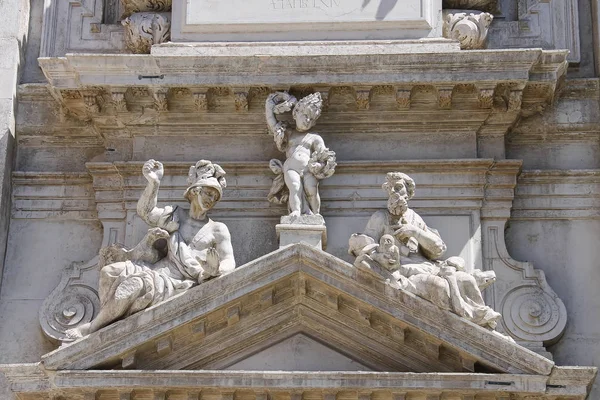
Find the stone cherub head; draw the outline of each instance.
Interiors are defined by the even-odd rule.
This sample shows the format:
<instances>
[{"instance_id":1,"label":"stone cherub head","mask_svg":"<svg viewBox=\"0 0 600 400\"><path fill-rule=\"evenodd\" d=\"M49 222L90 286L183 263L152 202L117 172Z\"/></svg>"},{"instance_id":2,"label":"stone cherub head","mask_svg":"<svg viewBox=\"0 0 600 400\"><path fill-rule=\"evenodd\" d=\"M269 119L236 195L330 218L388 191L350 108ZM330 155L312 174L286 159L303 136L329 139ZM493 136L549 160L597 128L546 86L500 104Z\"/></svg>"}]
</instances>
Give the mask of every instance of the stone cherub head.
<instances>
[{"instance_id":1,"label":"stone cherub head","mask_svg":"<svg viewBox=\"0 0 600 400\"><path fill-rule=\"evenodd\" d=\"M294 107L292 115L296 123L296 129L301 132L307 131L313 127L320 116L322 111L322 98L320 92L315 92L299 100Z\"/></svg>"}]
</instances>

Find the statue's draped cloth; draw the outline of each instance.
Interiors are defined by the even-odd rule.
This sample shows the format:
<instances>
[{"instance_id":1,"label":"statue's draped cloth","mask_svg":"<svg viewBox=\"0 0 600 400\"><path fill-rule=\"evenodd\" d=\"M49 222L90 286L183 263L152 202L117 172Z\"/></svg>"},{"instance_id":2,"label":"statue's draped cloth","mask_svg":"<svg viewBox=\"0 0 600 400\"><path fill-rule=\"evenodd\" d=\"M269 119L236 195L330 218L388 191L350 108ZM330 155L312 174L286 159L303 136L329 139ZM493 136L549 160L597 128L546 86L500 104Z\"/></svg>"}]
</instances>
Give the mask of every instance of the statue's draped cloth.
<instances>
[{"instance_id":1,"label":"statue's draped cloth","mask_svg":"<svg viewBox=\"0 0 600 400\"><path fill-rule=\"evenodd\" d=\"M138 278L144 283L140 294L125 315L130 315L165 300L194 286L200 281L203 269L196 257L205 262L207 252L213 241L205 239L209 234L213 221L209 219L207 223L199 230L190 244L186 243L181 234L176 230L170 233L167 242L167 255L154 263L138 260L128 260L107 265L101 269L99 297L102 305L110 298L119 299L121 292L123 296L131 293L130 286L133 278ZM167 207L163 216L157 224L159 228L166 229L168 223L172 229L174 223L179 226L179 213L183 211L177 207Z\"/></svg>"},{"instance_id":2,"label":"statue's draped cloth","mask_svg":"<svg viewBox=\"0 0 600 400\"><path fill-rule=\"evenodd\" d=\"M401 256L399 268L391 273L397 281L401 288L428 300L442 308L449 309L479 325L485 326L498 319L500 315L487 306L486 306L477 283L475 277L467 272L453 269L448 273L448 266L442 261L436 260L436 255L426 254L426 250L419 245L418 252L405 256ZM367 225L364 234L372 238L377 243L383 235L388 234L394 236L397 246L401 245L393 234L397 228L392 220L392 215L386 210L380 210L373 214ZM402 215L402 221L434 234L441 238L437 230L428 227L420 216L410 208Z\"/></svg>"}]
</instances>

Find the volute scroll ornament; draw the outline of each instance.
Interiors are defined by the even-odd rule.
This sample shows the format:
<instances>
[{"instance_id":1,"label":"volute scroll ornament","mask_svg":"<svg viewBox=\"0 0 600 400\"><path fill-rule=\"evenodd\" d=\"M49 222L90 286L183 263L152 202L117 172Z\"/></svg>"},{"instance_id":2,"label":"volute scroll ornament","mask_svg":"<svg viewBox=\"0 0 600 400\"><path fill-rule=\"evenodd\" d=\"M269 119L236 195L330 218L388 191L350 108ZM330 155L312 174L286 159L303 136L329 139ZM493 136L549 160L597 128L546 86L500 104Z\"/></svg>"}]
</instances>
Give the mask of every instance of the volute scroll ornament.
<instances>
[{"instance_id":1,"label":"volute scroll ornament","mask_svg":"<svg viewBox=\"0 0 600 400\"><path fill-rule=\"evenodd\" d=\"M125 28L125 32L124 36L126 47L132 52L138 54L149 54L151 49L152 45L163 43L170 40L171 30L171 13L140 12L131 15L123 20L122 24Z\"/></svg>"},{"instance_id":2,"label":"volute scroll ornament","mask_svg":"<svg viewBox=\"0 0 600 400\"><path fill-rule=\"evenodd\" d=\"M466 10L444 10L443 37L459 41L462 50L484 49L486 46L486 41L489 29L493 19L493 15L489 13Z\"/></svg>"},{"instance_id":3,"label":"volute scroll ornament","mask_svg":"<svg viewBox=\"0 0 600 400\"><path fill-rule=\"evenodd\" d=\"M97 314L100 308L100 301L97 291L80 278L86 272L96 270L98 263L98 257L96 257L85 264L74 263L65 270L60 283L44 301L39 312L39 319L43 332L52 340L58 342L67 341L67 331L85 323L89 323Z\"/></svg>"}]
</instances>

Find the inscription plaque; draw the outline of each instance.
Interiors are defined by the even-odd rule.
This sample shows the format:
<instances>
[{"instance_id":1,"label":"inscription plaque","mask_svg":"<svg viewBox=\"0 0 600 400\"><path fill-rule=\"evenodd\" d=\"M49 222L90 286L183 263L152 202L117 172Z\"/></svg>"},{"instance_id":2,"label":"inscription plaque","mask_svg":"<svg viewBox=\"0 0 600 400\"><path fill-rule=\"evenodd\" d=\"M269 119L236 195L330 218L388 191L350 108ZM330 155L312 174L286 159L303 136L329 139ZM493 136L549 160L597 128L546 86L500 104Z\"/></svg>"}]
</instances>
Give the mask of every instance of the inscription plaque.
<instances>
[{"instance_id":1,"label":"inscription plaque","mask_svg":"<svg viewBox=\"0 0 600 400\"><path fill-rule=\"evenodd\" d=\"M319 40L378 39L410 39L441 36L441 0L189 0L173 2L172 41L240 41Z\"/></svg>"}]
</instances>

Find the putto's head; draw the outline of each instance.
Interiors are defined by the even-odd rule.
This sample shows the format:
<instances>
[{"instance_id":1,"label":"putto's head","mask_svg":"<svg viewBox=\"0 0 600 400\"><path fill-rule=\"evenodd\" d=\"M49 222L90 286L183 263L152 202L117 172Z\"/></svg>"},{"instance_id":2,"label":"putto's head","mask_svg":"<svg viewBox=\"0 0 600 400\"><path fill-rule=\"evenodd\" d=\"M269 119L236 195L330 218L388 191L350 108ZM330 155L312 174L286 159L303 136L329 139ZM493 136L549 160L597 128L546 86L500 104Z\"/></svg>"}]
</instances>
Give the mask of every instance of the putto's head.
<instances>
[{"instance_id":1,"label":"putto's head","mask_svg":"<svg viewBox=\"0 0 600 400\"><path fill-rule=\"evenodd\" d=\"M395 242L393 236L389 235L390 234L386 234L382 236L380 240L380 246L383 246L384 248L388 248L392 246Z\"/></svg>"},{"instance_id":2,"label":"putto's head","mask_svg":"<svg viewBox=\"0 0 600 400\"><path fill-rule=\"evenodd\" d=\"M388 209L391 214L396 215L403 215L408 208L408 201L414 196L415 190L415 184L414 180L404 173L398 172L389 172L386 176L386 182L381 186L388 194Z\"/></svg>"},{"instance_id":3,"label":"putto's head","mask_svg":"<svg viewBox=\"0 0 600 400\"><path fill-rule=\"evenodd\" d=\"M293 116L296 123L296 127L298 131L306 131L312 128L315 124L317 119L320 117L322 109L322 100L320 92L316 92L305 97L298 101L293 110Z\"/></svg>"},{"instance_id":4,"label":"putto's head","mask_svg":"<svg viewBox=\"0 0 600 400\"><path fill-rule=\"evenodd\" d=\"M190 167L188 178L189 187L185 191L184 196L188 202L204 211L210 210L222 197L222 189L226 187L225 172L219 165L206 160L200 160L194 165Z\"/></svg>"}]
</instances>

